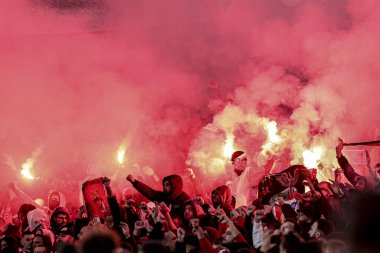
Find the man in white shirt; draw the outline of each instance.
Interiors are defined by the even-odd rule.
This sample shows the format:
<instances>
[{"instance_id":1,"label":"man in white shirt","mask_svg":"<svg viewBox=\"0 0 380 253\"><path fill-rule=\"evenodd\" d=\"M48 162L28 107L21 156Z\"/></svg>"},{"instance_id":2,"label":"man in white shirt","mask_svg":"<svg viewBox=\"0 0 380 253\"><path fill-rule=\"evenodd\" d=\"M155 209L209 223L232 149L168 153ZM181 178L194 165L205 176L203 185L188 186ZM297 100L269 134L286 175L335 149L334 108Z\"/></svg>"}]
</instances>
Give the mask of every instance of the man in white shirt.
<instances>
[{"instance_id":1,"label":"man in white shirt","mask_svg":"<svg viewBox=\"0 0 380 253\"><path fill-rule=\"evenodd\" d=\"M252 203L252 201L258 198L258 185L261 178L255 174L253 168L247 165L248 163L246 154L242 151L235 151L231 157L231 161L233 165L234 172L234 176L231 185L231 189L232 193L236 200L236 207L243 206L247 206Z\"/></svg>"}]
</instances>

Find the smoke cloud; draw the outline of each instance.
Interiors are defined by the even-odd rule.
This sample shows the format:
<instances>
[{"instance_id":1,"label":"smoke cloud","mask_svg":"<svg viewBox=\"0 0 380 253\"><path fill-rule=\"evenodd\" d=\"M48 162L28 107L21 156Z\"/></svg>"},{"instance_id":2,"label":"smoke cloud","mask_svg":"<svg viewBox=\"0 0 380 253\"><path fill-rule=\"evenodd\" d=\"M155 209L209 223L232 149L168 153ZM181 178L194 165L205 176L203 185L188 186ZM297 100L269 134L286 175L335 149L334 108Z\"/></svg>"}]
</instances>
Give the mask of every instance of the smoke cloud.
<instances>
[{"instance_id":1,"label":"smoke cloud","mask_svg":"<svg viewBox=\"0 0 380 253\"><path fill-rule=\"evenodd\" d=\"M371 140L377 137L379 121L375 115L379 106L378 97L380 87L377 83L380 73L378 64L380 35L376 29L380 19L378 2L374 1L325 0L213 1L134 1L80 0L76 1L52 0L2 1L0 12L0 74L1 78L0 91L3 95L0 101L0 142L2 185L12 182L19 184L34 197L43 197L34 190L43 185L48 189L63 187L66 181L78 181L90 176L112 176L118 167L116 153L121 143L126 145L125 164L118 174L121 187L133 164L149 165L162 177L171 173L182 173L186 166L191 166L200 177L213 177L216 184L225 180L228 171L227 158L222 155L227 135L233 135L235 148L246 150L254 166L261 167L259 175L269 168L274 158L293 163L302 162L302 151L320 145L325 147L324 162L331 163L334 157L334 147L337 136L341 136L347 141ZM264 126L271 121L276 121L281 142L272 146L271 152L263 153L263 145L269 140ZM20 176L19 169L32 156L35 160L33 172L41 181L27 181Z\"/></svg>"}]
</instances>

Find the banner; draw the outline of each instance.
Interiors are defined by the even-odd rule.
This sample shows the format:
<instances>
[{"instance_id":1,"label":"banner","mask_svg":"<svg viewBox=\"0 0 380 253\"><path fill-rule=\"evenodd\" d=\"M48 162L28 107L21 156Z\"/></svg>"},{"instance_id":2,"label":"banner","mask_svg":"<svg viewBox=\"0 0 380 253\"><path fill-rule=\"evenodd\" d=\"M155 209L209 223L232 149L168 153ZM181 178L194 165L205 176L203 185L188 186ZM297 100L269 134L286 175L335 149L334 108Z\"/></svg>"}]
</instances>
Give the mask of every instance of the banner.
<instances>
[{"instance_id":1,"label":"banner","mask_svg":"<svg viewBox=\"0 0 380 253\"><path fill-rule=\"evenodd\" d=\"M103 218L107 216L112 215L111 214L107 199L107 194L105 188L103 184L103 178L95 178L97 179L90 180L83 183L82 188L83 195L89 219L91 220L95 217Z\"/></svg>"},{"instance_id":2,"label":"banner","mask_svg":"<svg viewBox=\"0 0 380 253\"><path fill-rule=\"evenodd\" d=\"M353 165L358 165L360 164L365 165L366 163L366 156L365 151L364 149L350 150L349 151L348 149L343 151L344 154L352 166Z\"/></svg>"}]
</instances>

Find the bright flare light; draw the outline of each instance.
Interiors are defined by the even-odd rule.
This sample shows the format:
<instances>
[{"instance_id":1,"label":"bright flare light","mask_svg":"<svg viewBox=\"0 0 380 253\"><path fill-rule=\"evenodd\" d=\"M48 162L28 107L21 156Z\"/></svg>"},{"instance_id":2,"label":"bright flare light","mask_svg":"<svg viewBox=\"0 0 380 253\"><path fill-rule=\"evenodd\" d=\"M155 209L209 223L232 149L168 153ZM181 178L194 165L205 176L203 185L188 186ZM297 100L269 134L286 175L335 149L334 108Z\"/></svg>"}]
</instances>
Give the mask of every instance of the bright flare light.
<instances>
[{"instance_id":1,"label":"bright flare light","mask_svg":"<svg viewBox=\"0 0 380 253\"><path fill-rule=\"evenodd\" d=\"M234 151L233 143L234 144L233 136L228 136L225 142L224 148L223 151L225 157L230 158Z\"/></svg>"},{"instance_id":2,"label":"bright flare light","mask_svg":"<svg viewBox=\"0 0 380 253\"><path fill-rule=\"evenodd\" d=\"M271 143L279 143L281 139L280 138L277 134L278 130L277 127L277 123L274 121L270 121L265 127L268 133L268 138Z\"/></svg>"},{"instance_id":3,"label":"bright flare light","mask_svg":"<svg viewBox=\"0 0 380 253\"><path fill-rule=\"evenodd\" d=\"M323 153L323 149L320 147L316 147L311 150L313 151L307 150L306 150L302 153L303 159L303 163L305 167L310 168L317 168L319 162Z\"/></svg>"},{"instance_id":4,"label":"bright flare light","mask_svg":"<svg viewBox=\"0 0 380 253\"><path fill-rule=\"evenodd\" d=\"M22 166L21 175L27 179L31 179L30 180L36 179L35 178L31 173L31 171L30 171L33 166L34 162L34 160L32 159L28 159Z\"/></svg>"},{"instance_id":5,"label":"bright flare light","mask_svg":"<svg viewBox=\"0 0 380 253\"><path fill-rule=\"evenodd\" d=\"M263 144L261 153L265 154L268 151L272 153L275 152L271 149L275 146L273 145L276 144L280 142L281 140L280 136L277 135L278 130L277 127L277 123L274 121L270 121L264 125L264 127L267 131L268 137L267 136L267 141Z\"/></svg>"},{"instance_id":6,"label":"bright flare light","mask_svg":"<svg viewBox=\"0 0 380 253\"><path fill-rule=\"evenodd\" d=\"M120 145L120 146L117 152L117 159L119 164L122 165L124 162L125 150L125 148L126 150L125 145Z\"/></svg>"}]
</instances>

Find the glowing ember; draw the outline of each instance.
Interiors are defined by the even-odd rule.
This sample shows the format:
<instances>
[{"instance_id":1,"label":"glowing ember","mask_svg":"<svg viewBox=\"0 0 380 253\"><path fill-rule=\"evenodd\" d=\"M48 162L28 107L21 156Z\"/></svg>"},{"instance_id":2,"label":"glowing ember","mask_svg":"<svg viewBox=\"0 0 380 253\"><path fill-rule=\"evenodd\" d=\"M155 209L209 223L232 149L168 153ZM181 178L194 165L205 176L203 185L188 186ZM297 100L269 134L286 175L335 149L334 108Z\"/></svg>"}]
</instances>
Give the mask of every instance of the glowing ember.
<instances>
[{"instance_id":1,"label":"glowing ember","mask_svg":"<svg viewBox=\"0 0 380 253\"><path fill-rule=\"evenodd\" d=\"M319 162L323 153L323 149L320 147L315 147L311 150L313 151L307 150L306 150L302 153L303 157L303 163L305 167L310 168L317 168Z\"/></svg>"},{"instance_id":2,"label":"glowing ember","mask_svg":"<svg viewBox=\"0 0 380 253\"><path fill-rule=\"evenodd\" d=\"M230 158L234 151L233 143L234 144L233 136L228 136L225 142L224 148L223 151L225 157Z\"/></svg>"},{"instance_id":3,"label":"glowing ember","mask_svg":"<svg viewBox=\"0 0 380 253\"><path fill-rule=\"evenodd\" d=\"M124 163L125 157L125 145L120 145L120 146L117 152L117 159L119 164L122 165Z\"/></svg>"},{"instance_id":4,"label":"glowing ember","mask_svg":"<svg viewBox=\"0 0 380 253\"><path fill-rule=\"evenodd\" d=\"M31 168L33 167L34 161L33 159L28 159L22 166L21 175L27 179L33 180L34 179L36 178L31 174Z\"/></svg>"}]
</instances>

